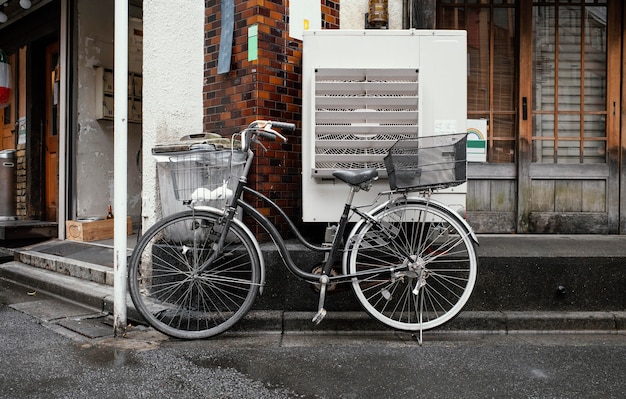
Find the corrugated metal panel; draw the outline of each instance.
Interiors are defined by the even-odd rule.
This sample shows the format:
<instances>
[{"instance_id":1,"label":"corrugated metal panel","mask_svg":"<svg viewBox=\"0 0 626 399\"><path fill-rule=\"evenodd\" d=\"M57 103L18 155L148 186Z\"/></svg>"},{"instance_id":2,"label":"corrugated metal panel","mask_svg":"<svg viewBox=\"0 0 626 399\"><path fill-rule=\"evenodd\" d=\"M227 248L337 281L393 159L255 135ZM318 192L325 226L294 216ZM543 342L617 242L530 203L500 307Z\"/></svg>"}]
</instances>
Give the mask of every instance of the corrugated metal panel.
<instances>
[{"instance_id":1,"label":"corrugated metal panel","mask_svg":"<svg viewBox=\"0 0 626 399\"><path fill-rule=\"evenodd\" d=\"M312 173L314 177L328 177L337 169L355 169L375 167L384 173L383 159L388 149L400 138L416 137L418 134L420 97L419 92L419 71L413 68L397 69L320 68L315 71L314 91L315 105L314 119L315 129L315 146L314 163Z\"/></svg>"}]
</instances>

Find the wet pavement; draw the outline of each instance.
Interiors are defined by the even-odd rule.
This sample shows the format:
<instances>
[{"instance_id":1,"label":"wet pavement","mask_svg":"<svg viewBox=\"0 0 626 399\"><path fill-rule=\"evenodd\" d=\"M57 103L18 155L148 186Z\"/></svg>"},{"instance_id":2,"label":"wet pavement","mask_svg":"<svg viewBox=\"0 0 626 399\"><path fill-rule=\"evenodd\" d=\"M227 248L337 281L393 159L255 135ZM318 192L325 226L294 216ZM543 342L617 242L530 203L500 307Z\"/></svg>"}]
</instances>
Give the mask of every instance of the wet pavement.
<instances>
[{"instance_id":1,"label":"wet pavement","mask_svg":"<svg viewBox=\"0 0 626 399\"><path fill-rule=\"evenodd\" d=\"M318 333L240 331L201 341L181 341L168 338L146 327L132 327L125 338L113 338L109 315L5 280L0 280L0 389L1 398L349 398L622 398L626 393L626 335L616 333L540 334L489 334L474 332L442 332L426 333L421 347L411 335L392 332Z\"/></svg>"}]
</instances>

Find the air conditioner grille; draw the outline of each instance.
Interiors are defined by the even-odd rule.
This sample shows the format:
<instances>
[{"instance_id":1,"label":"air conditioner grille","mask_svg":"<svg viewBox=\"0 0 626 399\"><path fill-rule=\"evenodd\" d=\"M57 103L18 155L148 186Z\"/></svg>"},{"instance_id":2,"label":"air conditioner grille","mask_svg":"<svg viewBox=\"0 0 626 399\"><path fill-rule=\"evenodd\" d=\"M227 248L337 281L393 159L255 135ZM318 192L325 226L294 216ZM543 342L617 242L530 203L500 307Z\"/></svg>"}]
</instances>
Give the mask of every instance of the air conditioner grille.
<instances>
[{"instance_id":1,"label":"air conditioner grille","mask_svg":"<svg viewBox=\"0 0 626 399\"><path fill-rule=\"evenodd\" d=\"M390 147L398 140L418 136L419 124L419 93L418 70L409 68L401 69L355 69L328 68L315 70L315 104L314 109L315 141L314 160L312 173L313 177L328 177L337 169L347 169L377 168L384 174L384 164L383 159Z\"/></svg>"}]
</instances>

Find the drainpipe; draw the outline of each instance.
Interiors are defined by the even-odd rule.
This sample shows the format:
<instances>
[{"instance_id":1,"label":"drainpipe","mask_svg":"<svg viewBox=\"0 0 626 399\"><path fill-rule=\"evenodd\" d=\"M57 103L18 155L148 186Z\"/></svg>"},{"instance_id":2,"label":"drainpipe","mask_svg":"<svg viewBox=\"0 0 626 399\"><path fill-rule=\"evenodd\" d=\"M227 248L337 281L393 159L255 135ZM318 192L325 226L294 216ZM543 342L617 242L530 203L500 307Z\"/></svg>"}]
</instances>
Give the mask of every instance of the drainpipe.
<instances>
[{"instance_id":1,"label":"drainpipe","mask_svg":"<svg viewBox=\"0 0 626 399\"><path fill-rule=\"evenodd\" d=\"M114 207L116 216L114 221L114 337L125 337L127 325L127 309L126 304L127 282L127 228L126 224L127 216L127 133L128 123L127 119L128 109L127 99L128 95L128 0L115 0L114 25L114 158Z\"/></svg>"},{"instance_id":2,"label":"drainpipe","mask_svg":"<svg viewBox=\"0 0 626 399\"><path fill-rule=\"evenodd\" d=\"M411 29L411 15L412 9L411 4L411 0L403 0L402 11L402 28L405 29Z\"/></svg>"}]
</instances>

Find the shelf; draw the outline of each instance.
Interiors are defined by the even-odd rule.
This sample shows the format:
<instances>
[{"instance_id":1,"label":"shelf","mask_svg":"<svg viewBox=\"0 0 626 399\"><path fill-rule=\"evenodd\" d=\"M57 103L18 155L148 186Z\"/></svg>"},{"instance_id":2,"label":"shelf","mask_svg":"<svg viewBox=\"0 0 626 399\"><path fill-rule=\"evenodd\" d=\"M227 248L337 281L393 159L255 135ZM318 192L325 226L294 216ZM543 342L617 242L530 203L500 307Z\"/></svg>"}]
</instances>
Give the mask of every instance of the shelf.
<instances>
[{"instance_id":1,"label":"shelf","mask_svg":"<svg viewBox=\"0 0 626 399\"><path fill-rule=\"evenodd\" d=\"M101 67L96 67L96 85L95 96L96 106L95 117L99 120L113 120L114 116L114 94L113 69ZM132 123L142 123L142 74L134 72L129 72L128 81L128 121Z\"/></svg>"}]
</instances>

